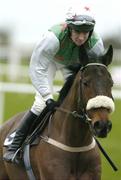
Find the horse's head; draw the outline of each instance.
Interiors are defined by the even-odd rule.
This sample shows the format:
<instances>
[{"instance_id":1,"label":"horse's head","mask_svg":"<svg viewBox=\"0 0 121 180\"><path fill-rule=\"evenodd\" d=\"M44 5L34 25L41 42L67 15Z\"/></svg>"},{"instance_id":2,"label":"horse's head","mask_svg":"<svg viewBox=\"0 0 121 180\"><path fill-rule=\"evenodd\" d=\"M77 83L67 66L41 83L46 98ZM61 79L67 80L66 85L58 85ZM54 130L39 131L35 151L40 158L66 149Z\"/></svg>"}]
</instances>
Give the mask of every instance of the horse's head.
<instances>
[{"instance_id":1,"label":"horse's head","mask_svg":"<svg viewBox=\"0 0 121 180\"><path fill-rule=\"evenodd\" d=\"M112 90L113 82L110 74L107 69L107 67L111 62L112 61L113 49L111 45L108 50L103 56L99 57L98 58L98 63L92 63L96 61L95 59L92 59L90 64L90 61L86 54L83 56L86 57L86 61L82 57L81 62L83 65L82 69L81 67L80 95L82 100L81 101L81 106L86 112L88 116L91 120L92 121L92 125L95 135L99 137L106 137L108 133L111 129L112 128L112 124L110 120L109 121L109 116L110 112L113 112L115 107L114 104L112 95L111 90Z\"/></svg>"}]
</instances>

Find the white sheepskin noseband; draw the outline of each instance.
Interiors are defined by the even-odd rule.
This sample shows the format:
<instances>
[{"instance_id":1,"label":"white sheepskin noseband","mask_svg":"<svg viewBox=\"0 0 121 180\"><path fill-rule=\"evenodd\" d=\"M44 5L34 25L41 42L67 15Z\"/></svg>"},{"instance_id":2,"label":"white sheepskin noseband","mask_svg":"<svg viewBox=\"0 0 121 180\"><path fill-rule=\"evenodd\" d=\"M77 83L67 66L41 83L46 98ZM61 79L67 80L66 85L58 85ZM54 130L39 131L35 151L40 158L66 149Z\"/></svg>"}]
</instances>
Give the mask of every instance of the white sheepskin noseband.
<instances>
[{"instance_id":1,"label":"white sheepskin noseband","mask_svg":"<svg viewBox=\"0 0 121 180\"><path fill-rule=\"evenodd\" d=\"M89 110L93 108L98 108L103 107L109 109L110 112L114 112L115 108L115 105L112 99L106 96L100 95L98 96L97 96L88 100L86 108L86 110Z\"/></svg>"}]
</instances>

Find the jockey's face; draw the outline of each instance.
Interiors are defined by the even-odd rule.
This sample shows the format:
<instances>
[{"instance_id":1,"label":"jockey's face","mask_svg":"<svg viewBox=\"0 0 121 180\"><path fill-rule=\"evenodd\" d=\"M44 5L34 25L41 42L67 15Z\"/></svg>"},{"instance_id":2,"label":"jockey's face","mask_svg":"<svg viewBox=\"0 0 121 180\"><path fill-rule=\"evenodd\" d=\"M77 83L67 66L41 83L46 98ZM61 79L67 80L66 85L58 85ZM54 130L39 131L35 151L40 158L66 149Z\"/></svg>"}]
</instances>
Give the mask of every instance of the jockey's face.
<instances>
[{"instance_id":1,"label":"jockey's face","mask_svg":"<svg viewBox=\"0 0 121 180\"><path fill-rule=\"evenodd\" d=\"M76 31L72 29L71 34L71 38L74 43L78 46L80 46L86 42L89 36L89 32L82 32Z\"/></svg>"}]
</instances>

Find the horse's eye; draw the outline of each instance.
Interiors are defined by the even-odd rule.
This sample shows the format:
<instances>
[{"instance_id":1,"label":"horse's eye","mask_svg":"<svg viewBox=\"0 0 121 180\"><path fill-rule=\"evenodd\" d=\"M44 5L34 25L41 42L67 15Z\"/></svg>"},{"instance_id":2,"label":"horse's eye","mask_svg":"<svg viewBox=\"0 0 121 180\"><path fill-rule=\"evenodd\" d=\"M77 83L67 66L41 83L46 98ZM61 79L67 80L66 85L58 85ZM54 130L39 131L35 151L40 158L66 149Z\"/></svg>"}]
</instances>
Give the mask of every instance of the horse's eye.
<instances>
[{"instance_id":1,"label":"horse's eye","mask_svg":"<svg viewBox=\"0 0 121 180\"><path fill-rule=\"evenodd\" d=\"M83 84L86 86L90 85L89 84L89 82L85 80L84 79Z\"/></svg>"}]
</instances>

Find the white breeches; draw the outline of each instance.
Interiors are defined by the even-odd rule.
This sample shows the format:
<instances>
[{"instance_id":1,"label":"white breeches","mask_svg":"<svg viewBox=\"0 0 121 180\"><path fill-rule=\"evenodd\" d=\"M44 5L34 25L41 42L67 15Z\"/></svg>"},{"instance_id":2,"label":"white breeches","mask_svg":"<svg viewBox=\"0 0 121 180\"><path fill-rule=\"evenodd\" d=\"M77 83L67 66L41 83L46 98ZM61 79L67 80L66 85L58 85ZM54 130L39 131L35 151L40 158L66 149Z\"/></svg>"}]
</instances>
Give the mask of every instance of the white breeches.
<instances>
[{"instance_id":1,"label":"white breeches","mask_svg":"<svg viewBox=\"0 0 121 180\"><path fill-rule=\"evenodd\" d=\"M51 90L52 96L54 92L53 91L53 81L55 77L57 69L58 71L59 69L62 73L64 80L69 76L69 70L65 69L63 65L58 64L54 62L51 62L48 69L48 80ZM33 104L31 108L31 110L34 114L39 115L44 108L45 106L45 101L38 91L36 91L35 99Z\"/></svg>"}]
</instances>

